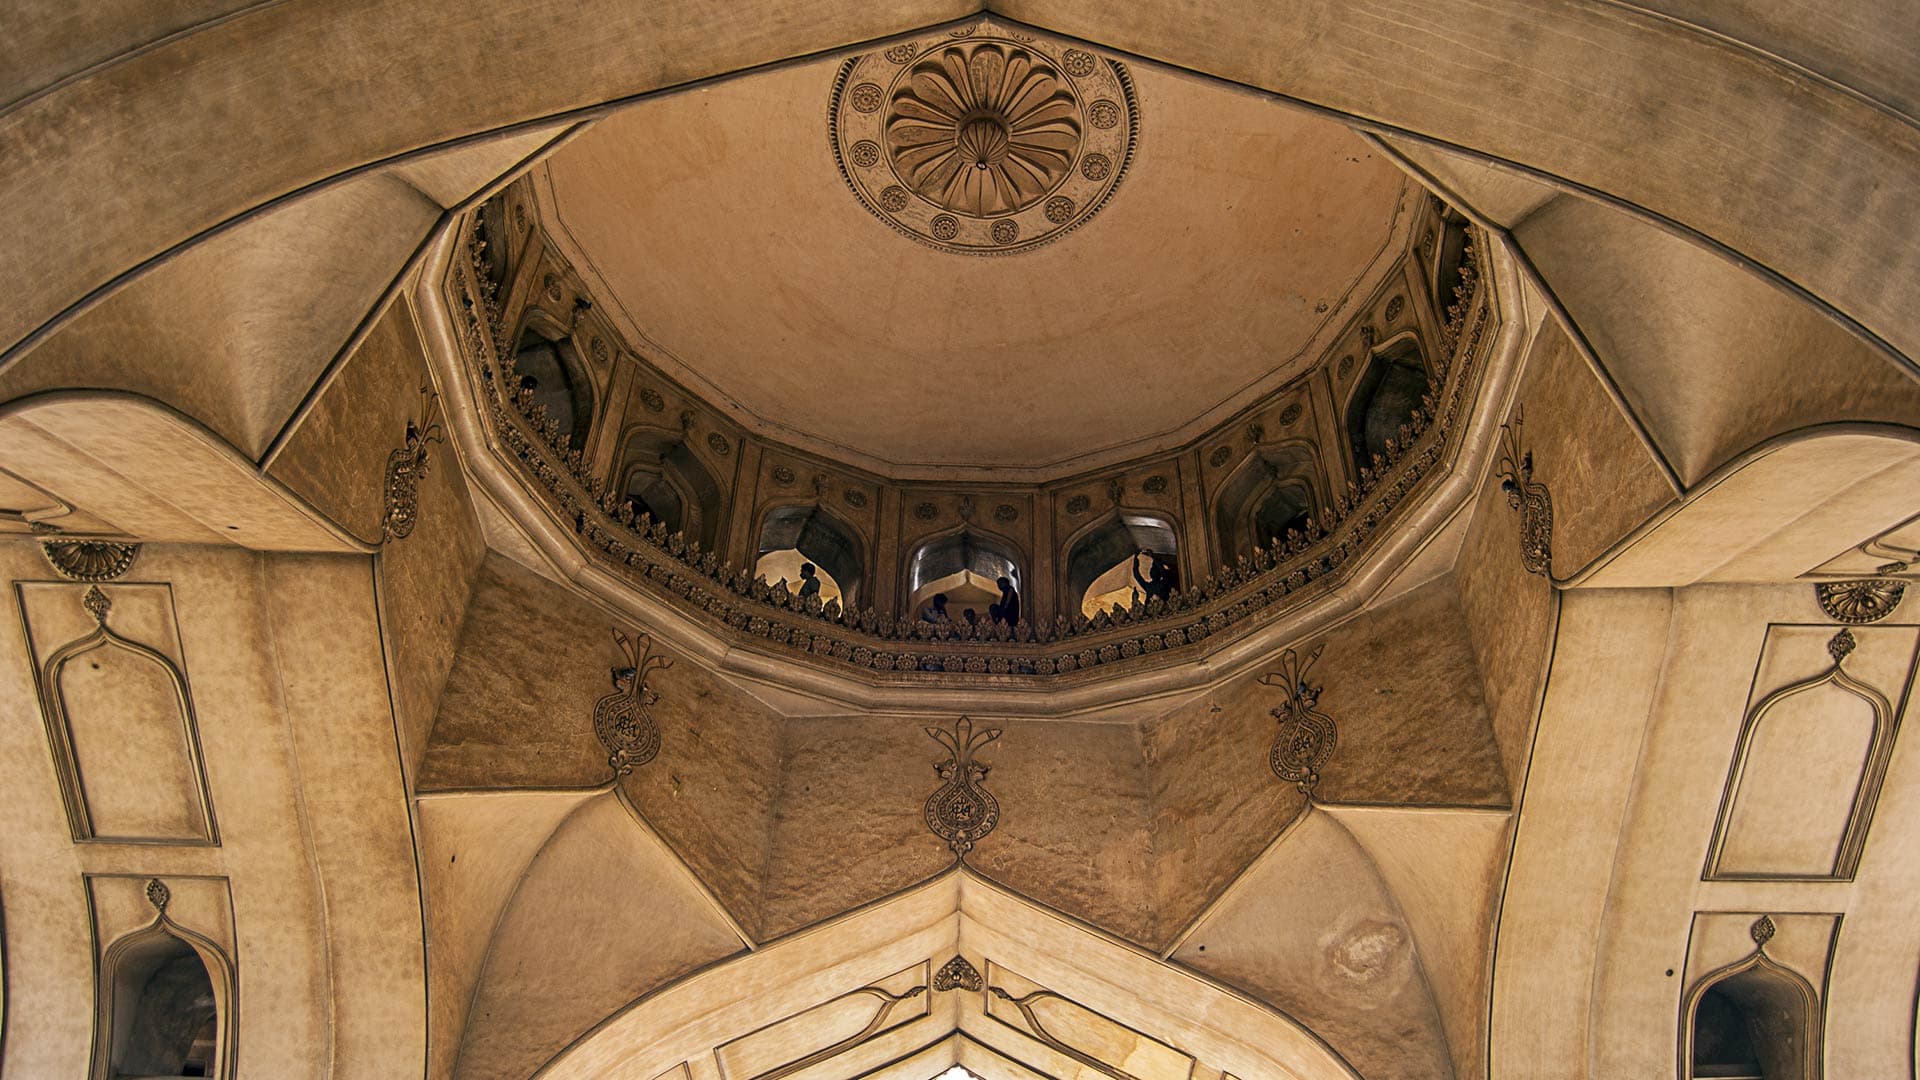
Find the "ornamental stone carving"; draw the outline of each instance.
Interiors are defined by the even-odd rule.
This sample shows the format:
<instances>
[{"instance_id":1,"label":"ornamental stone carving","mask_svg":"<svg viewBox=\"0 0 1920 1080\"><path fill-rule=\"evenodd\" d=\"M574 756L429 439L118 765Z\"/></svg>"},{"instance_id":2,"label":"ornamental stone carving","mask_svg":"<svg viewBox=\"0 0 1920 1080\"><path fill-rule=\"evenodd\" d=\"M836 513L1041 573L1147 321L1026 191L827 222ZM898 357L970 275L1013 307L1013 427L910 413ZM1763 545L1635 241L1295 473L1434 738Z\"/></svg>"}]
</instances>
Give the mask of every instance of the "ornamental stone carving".
<instances>
[{"instance_id":1,"label":"ornamental stone carving","mask_svg":"<svg viewBox=\"0 0 1920 1080\"><path fill-rule=\"evenodd\" d=\"M672 666L671 658L652 656L650 636L642 633L632 640L616 628L611 634L627 661L627 665L610 669L613 691L597 700L593 713L593 726L596 737L609 755L608 763L617 778L650 761L656 756L661 744L661 736L650 709L658 700L658 693L646 684L649 673Z\"/></svg>"},{"instance_id":2,"label":"ornamental stone carving","mask_svg":"<svg viewBox=\"0 0 1920 1080\"><path fill-rule=\"evenodd\" d=\"M123 576L130 568L140 549L140 544L92 540L42 541L43 554L61 576L71 580L89 582L109 581Z\"/></svg>"},{"instance_id":3,"label":"ornamental stone carving","mask_svg":"<svg viewBox=\"0 0 1920 1080\"><path fill-rule=\"evenodd\" d=\"M1075 229L1103 206L1125 174L1137 137L1138 113L1130 74L1117 62L982 21L964 36L936 33L914 42L850 59L841 67L832 90L829 111L830 137L844 179L869 211L902 233L938 249L962 254L992 254L1031 249Z\"/></svg>"},{"instance_id":4,"label":"ornamental stone carving","mask_svg":"<svg viewBox=\"0 0 1920 1080\"><path fill-rule=\"evenodd\" d=\"M937 992L945 992L957 989L976 992L982 989L983 981L979 972L965 957L956 955L939 969L935 974L932 981L933 989Z\"/></svg>"},{"instance_id":5,"label":"ornamental stone carving","mask_svg":"<svg viewBox=\"0 0 1920 1080\"><path fill-rule=\"evenodd\" d=\"M991 728L975 733L971 719L963 716L957 720L953 731L932 727L925 728L925 732L948 750L947 759L934 762L934 769L943 782L925 802L924 815L929 829L946 842L953 853L962 858L996 827L1000 811L997 801L982 787L991 767L974 759L976 751L1000 737L1001 729Z\"/></svg>"},{"instance_id":6,"label":"ornamental stone carving","mask_svg":"<svg viewBox=\"0 0 1920 1080\"><path fill-rule=\"evenodd\" d=\"M1553 511L1550 492L1544 484L1533 480L1533 460L1530 450L1522 450L1519 439L1524 416L1517 408L1512 421L1502 426L1501 453L1497 468L1510 507L1522 513L1521 547L1522 563L1527 572L1551 578Z\"/></svg>"},{"instance_id":7,"label":"ornamental stone carving","mask_svg":"<svg viewBox=\"0 0 1920 1080\"><path fill-rule=\"evenodd\" d=\"M1281 706L1269 711L1280 725L1269 753L1270 768L1280 779L1294 783L1301 793L1311 796L1320 778L1320 773L1337 744L1337 728L1333 719L1316 708L1322 687L1307 682L1307 674L1325 649L1321 644L1302 661L1294 649L1289 648L1281 656L1279 670L1261 676L1258 681L1263 685L1282 688L1288 696Z\"/></svg>"},{"instance_id":8,"label":"ornamental stone carving","mask_svg":"<svg viewBox=\"0 0 1920 1080\"><path fill-rule=\"evenodd\" d=\"M411 418L407 421L402 446L390 453L384 476L382 532L382 542L403 539L413 531L418 519L418 485L429 469L428 446L442 439L441 427L430 420L438 399L428 388L422 387L422 419L417 422Z\"/></svg>"},{"instance_id":9,"label":"ornamental stone carving","mask_svg":"<svg viewBox=\"0 0 1920 1080\"><path fill-rule=\"evenodd\" d=\"M1817 583L1815 587L1817 600L1824 611L1836 621L1852 624L1864 624L1878 621L1892 614L1903 600L1905 582L1892 578L1869 578L1856 580Z\"/></svg>"}]
</instances>

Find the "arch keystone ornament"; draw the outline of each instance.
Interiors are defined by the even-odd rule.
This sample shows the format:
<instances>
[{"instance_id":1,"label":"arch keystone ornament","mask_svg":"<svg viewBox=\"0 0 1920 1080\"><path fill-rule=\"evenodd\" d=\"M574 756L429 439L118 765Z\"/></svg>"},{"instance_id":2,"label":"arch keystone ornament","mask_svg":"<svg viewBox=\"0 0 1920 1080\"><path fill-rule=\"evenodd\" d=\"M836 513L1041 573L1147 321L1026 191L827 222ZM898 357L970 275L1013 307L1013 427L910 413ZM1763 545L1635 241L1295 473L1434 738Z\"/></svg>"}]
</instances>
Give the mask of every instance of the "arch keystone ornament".
<instances>
[{"instance_id":1,"label":"arch keystone ornament","mask_svg":"<svg viewBox=\"0 0 1920 1080\"><path fill-rule=\"evenodd\" d=\"M631 639L616 628L611 634L627 660L627 665L610 669L613 691L597 700L593 714L593 727L596 736L609 755L608 762L616 779L649 762L656 756L661 744L661 735L650 709L659 700L657 692L645 684L649 673L672 666L671 658L651 655L651 637L643 633Z\"/></svg>"},{"instance_id":2,"label":"arch keystone ornament","mask_svg":"<svg viewBox=\"0 0 1920 1080\"><path fill-rule=\"evenodd\" d=\"M1131 76L1121 63L1045 37L1011 30L984 19L957 35L945 31L845 61L832 86L829 108L829 135L842 176L867 209L899 232L929 246L958 254L1001 254L1032 249L1064 235L1091 218L1110 198L1126 172L1138 137L1138 111Z\"/></svg>"},{"instance_id":3,"label":"arch keystone ornament","mask_svg":"<svg viewBox=\"0 0 1920 1080\"><path fill-rule=\"evenodd\" d=\"M956 722L952 732L930 726L924 729L928 735L949 750L947 760L934 762L934 769L943 782L925 802L924 815L929 829L946 842L956 856L962 858L996 827L1000 811L998 802L982 786L991 766L975 761L974 753L1003 734L999 728L990 728L976 733L971 719L962 715Z\"/></svg>"},{"instance_id":4,"label":"arch keystone ornament","mask_svg":"<svg viewBox=\"0 0 1920 1080\"><path fill-rule=\"evenodd\" d=\"M976 992L982 989L983 983L980 973L964 956L956 955L938 970L932 980L933 989L937 992L951 991L956 989Z\"/></svg>"},{"instance_id":5,"label":"arch keystone ornament","mask_svg":"<svg viewBox=\"0 0 1920 1080\"><path fill-rule=\"evenodd\" d=\"M1337 726L1331 717L1317 709L1317 702L1323 687L1307 682L1308 672L1325 650L1323 644L1318 646L1302 662L1296 650L1289 648L1281 655L1279 670L1262 675L1258 680L1260 684L1282 688L1288 695L1278 708L1269 711L1280 725L1269 753L1269 764L1276 777L1294 783L1301 793L1311 798L1323 768L1337 744Z\"/></svg>"}]
</instances>

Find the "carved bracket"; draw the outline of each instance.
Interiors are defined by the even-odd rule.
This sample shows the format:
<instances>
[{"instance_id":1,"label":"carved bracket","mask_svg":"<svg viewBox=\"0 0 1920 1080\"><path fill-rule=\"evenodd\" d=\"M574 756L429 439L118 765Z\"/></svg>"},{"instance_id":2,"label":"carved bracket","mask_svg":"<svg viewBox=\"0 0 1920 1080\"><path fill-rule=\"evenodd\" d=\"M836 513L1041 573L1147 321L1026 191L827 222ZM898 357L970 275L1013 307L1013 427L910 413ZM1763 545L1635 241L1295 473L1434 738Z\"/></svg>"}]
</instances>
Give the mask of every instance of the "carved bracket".
<instances>
[{"instance_id":1,"label":"carved bracket","mask_svg":"<svg viewBox=\"0 0 1920 1080\"><path fill-rule=\"evenodd\" d=\"M1905 582L1889 577L1816 583L1815 588L1817 601L1828 616L1839 622L1856 625L1872 623L1887 618L1897 609L1904 596ZM1884 574L1905 569L1900 563L1879 568Z\"/></svg>"}]
</instances>

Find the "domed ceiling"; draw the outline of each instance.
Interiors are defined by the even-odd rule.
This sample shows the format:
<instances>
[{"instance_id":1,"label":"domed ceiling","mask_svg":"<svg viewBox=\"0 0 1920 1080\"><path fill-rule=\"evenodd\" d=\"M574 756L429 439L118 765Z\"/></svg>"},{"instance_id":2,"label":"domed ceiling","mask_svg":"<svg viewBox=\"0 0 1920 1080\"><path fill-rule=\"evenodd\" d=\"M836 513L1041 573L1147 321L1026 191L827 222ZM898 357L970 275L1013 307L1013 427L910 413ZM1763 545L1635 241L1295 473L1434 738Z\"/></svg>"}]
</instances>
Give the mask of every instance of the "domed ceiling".
<instances>
[{"instance_id":1,"label":"domed ceiling","mask_svg":"<svg viewBox=\"0 0 1920 1080\"><path fill-rule=\"evenodd\" d=\"M1182 443L1311 366L1349 314L1405 247L1404 211L1418 189L1349 129L1292 106L1103 51L989 23L873 51L788 66L641 103L601 121L553 156L539 182L551 233L647 358L763 434L898 477L971 466L1030 481Z\"/></svg>"}]
</instances>

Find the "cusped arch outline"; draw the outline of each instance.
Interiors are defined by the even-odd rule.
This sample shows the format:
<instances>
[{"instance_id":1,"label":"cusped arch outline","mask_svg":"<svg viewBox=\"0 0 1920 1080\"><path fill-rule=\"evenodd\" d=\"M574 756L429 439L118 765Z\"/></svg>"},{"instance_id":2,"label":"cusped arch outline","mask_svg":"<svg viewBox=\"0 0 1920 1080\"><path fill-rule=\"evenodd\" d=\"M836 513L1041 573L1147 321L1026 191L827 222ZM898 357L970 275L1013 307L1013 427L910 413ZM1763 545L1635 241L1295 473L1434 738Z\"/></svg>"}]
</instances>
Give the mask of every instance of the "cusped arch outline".
<instances>
[{"instance_id":1,"label":"cusped arch outline","mask_svg":"<svg viewBox=\"0 0 1920 1080\"><path fill-rule=\"evenodd\" d=\"M95 988L95 1016L90 1080L114 1080L113 1052L119 1011L126 1003L118 1002L117 976L121 967L153 945L163 945L170 940L184 945L194 953L206 970L215 998L215 1046L211 1076L215 1080L229 1080L236 1076L238 983L237 968L216 942L175 922L162 908L147 925L118 937L103 950L98 961Z\"/></svg>"},{"instance_id":2,"label":"cusped arch outline","mask_svg":"<svg viewBox=\"0 0 1920 1080\"><path fill-rule=\"evenodd\" d=\"M1743 959L1713 970L1700 978L1684 999L1679 1017L1677 1077L1694 1078L1695 1025L1699 1005L1708 992L1735 978L1753 973L1775 985L1789 990L1799 1008L1799 1033L1803 1036L1794 1056L1799 1074L1782 1080L1818 1080L1822 1077L1824 1017L1818 992L1804 976L1768 956L1763 945L1758 945L1752 953Z\"/></svg>"},{"instance_id":3,"label":"cusped arch outline","mask_svg":"<svg viewBox=\"0 0 1920 1080\"><path fill-rule=\"evenodd\" d=\"M95 615L95 629L52 652L40 671L39 690L43 715L62 798L74 842L105 841L128 843L219 846L219 834L199 737L197 721L185 673L160 651L116 633L106 622L110 603L96 586L88 589L84 602ZM170 686L193 790L192 803L200 815L201 829L195 837L134 837L102 836L95 828L61 685L68 663L101 649L119 649L159 668Z\"/></svg>"},{"instance_id":4,"label":"cusped arch outline","mask_svg":"<svg viewBox=\"0 0 1920 1080\"><path fill-rule=\"evenodd\" d=\"M1836 657L1831 666L1818 675L1792 682L1767 694L1744 716L1722 795L1702 880L1765 880L1850 881L1854 878L1889 760L1899 720L1887 698L1878 690L1843 671L1845 654L1853 648L1850 634L1843 630L1829 647ZM1863 700L1873 712L1873 731L1830 872L1824 875L1789 872L1744 872L1722 867L1756 734L1775 707L1792 698L1830 686Z\"/></svg>"}]
</instances>

